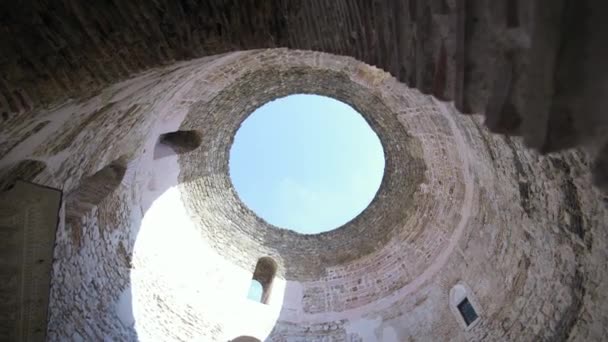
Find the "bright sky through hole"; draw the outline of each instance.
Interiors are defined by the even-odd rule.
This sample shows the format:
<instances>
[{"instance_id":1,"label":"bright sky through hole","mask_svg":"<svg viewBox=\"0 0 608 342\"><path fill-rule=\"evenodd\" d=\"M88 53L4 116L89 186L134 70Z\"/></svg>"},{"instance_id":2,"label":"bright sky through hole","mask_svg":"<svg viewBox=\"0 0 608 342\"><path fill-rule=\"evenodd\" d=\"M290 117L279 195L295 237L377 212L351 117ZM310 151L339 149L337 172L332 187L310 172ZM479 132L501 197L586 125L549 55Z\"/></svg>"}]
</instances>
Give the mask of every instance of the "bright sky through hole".
<instances>
[{"instance_id":1,"label":"bright sky through hole","mask_svg":"<svg viewBox=\"0 0 608 342\"><path fill-rule=\"evenodd\" d=\"M305 234L313 234L334 229L348 222L364 210L373 199L381 183L385 164L383 150L378 137L361 115L348 105L324 96L298 94L281 98L265 104L252 113L243 123L237 132L230 153L230 175L240 199L260 217L271 224Z\"/></svg>"},{"instance_id":2,"label":"bright sky through hole","mask_svg":"<svg viewBox=\"0 0 608 342\"><path fill-rule=\"evenodd\" d=\"M247 298L254 301L259 302L261 302L263 293L263 288L260 282L256 280L252 280L251 283Z\"/></svg>"}]
</instances>

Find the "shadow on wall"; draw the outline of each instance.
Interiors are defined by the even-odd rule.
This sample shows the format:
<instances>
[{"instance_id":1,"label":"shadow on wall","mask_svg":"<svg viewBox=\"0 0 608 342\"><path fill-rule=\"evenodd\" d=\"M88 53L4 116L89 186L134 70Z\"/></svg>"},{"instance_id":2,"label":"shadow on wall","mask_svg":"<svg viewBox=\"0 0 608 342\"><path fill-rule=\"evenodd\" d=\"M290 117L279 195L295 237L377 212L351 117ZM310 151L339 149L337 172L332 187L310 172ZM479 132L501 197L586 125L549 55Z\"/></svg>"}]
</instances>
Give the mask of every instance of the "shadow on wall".
<instances>
[{"instance_id":1,"label":"shadow on wall","mask_svg":"<svg viewBox=\"0 0 608 342\"><path fill-rule=\"evenodd\" d=\"M160 136L154 150L154 159L158 159L164 157L176 154L180 154L192 151L198 147L201 143L201 137L199 132L191 130L182 130L178 131L163 134Z\"/></svg>"},{"instance_id":2,"label":"shadow on wall","mask_svg":"<svg viewBox=\"0 0 608 342\"><path fill-rule=\"evenodd\" d=\"M7 191L13 187L17 180L31 181L35 179L37 175L44 171L47 167L45 163L40 161L34 160L26 159L4 168L6 170L0 174L0 192Z\"/></svg>"},{"instance_id":3,"label":"shadow on wall","mask_svg":"<svg viewBox=\"0 0 608 342\"><path fill-rule=\"evenodd\" d=\"M66 225L70 226L74 245L78 247L82 246L82 224L81 220L83 213L87 213L97 206L115 190L116 190L123 180L127 169L127 161L125 157L121 157L114 161L91 176L84 178L74 190L67 194L65 201L66 213L65 211Z\"/></svg>"}]
</instances>

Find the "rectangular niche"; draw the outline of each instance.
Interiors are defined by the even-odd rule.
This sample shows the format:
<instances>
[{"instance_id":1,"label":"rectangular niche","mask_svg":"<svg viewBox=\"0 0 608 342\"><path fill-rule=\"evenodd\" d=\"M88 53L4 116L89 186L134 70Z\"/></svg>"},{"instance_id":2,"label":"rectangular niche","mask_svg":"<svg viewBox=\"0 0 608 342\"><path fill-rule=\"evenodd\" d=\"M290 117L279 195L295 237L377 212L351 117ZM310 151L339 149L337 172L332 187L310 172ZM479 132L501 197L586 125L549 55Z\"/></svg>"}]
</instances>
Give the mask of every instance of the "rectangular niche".
<instances>
[{"instance_id":1,"label":"rectangular niche","mask_svg":"<svg viewBox=\"0 0 608 342\"><path fill-rule=\"evenodd\" d=\"M449 302L450 310L454 315L459 324L465 331L469 331L480 322L483 312L480 311L481 307L470 287L464 283L462 281L451 288L449 295Z\"/></svg>"}]
</instances>

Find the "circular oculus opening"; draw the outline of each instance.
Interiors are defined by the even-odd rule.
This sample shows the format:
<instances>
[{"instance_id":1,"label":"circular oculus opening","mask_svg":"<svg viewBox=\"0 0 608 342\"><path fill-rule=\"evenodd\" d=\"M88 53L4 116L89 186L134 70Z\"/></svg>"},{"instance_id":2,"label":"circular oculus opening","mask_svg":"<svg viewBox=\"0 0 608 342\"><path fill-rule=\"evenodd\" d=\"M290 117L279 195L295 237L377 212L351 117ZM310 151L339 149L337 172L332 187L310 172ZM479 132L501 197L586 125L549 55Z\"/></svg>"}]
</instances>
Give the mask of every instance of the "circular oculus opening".
<instances>
[{"instance_id":1,"label":"circular oculus opening","mask_svg":"<svg viewBox=\"0 0 608 342\"><path fill-rule=\"evenodd\" d=\"M270 224L304 234L315 234L336 229L359 215L373 200L381 184L385 165L384 152L379 138L362 116L349 105L331 98L317 95L297 94L276 99L261 106L243 121L235 136L230 150L229 167L230 178L241 201L256 214Z\"/></svg>"}]
</instances>

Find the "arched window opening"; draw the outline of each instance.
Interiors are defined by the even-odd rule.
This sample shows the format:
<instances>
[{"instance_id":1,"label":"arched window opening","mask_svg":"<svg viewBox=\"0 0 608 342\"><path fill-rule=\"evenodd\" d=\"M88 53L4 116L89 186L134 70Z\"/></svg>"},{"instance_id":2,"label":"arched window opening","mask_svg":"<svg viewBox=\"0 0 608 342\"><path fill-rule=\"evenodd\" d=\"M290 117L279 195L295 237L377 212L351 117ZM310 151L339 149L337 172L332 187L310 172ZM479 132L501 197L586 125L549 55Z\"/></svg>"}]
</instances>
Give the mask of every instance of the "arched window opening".
<instances>
[{"instance_id":1,"label":"arched window opening","mask_svg":"<svg viewBox=\"0 0 608 342\"><path fill-rule=\"evenodd\" d=\"M187 153L199 147L201 143L201 136L199 132L192 130L181 130L162 134L159 138L154 151L154 159L158 159L169 155Z\"/></svg>"},{"instance_id":2,"label":"arched window opening","mask_svg":"<svg viewBox=\"0 0 608 342\"><path fill-rule=\"evenodd\" d=\"M265 304L269 303L272 285L276 272L277 267L275 261L268 257L263 257L258 260L253 275L248 296L249 299Z\"/></svg>"},{"instance_id":3,"label":"arched window opening","mask_svg":"<svg viewBox=\"0 0 608 342\"><path fill-rule=\"evenodd\" d=\"M469 330L479 322L480 318L480 307L472 291L466 284L461 283L454 286L450 291L449 298L451 311L452 311L462 328Z\"/></svg>"},{"instance_id":4,"label":"arched window opening","mask_svg":"<svg viewBox=\"0 0 608 342\"><path fill-rule=\"evenodd\" d=\"M69 210L76 209L80 212L92 209L97 206L111 193L120 185L126 172L126 166L124 162L120 160L116 160L90 176L83 179L77 188L68 194L66 201L70 206Z\"/></svg>"}]
</instances>

